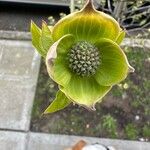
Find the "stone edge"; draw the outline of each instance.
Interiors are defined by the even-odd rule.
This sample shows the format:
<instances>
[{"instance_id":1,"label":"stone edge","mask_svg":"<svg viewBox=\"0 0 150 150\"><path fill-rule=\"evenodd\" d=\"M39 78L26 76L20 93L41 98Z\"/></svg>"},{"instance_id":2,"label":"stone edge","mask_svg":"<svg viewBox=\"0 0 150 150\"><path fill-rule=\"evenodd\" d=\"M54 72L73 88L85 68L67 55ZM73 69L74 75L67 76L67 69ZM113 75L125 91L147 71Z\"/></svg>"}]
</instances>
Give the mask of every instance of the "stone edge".
<instances>
[{"instance_id":1,"label":"stone edge","mask_svg":"<svg viewBox=\"0 0 150 150\"><path fill-rule=\"evenodd\" d=\"M91 144L98 143L103 144L107 146L113 146L120 150L127 150L125 149L129 147L127 146L133 147L133 149L140 150L149 150L150 144L150 143L146 142L132 141L127 140L111 139L102 138L90 137L81 136L65 135L52 134L40 133L30 132L29 134L28 149L26 150L30 150L30 149L32 145L29 145L32 143L39 142L44 145L50 144L51 145L56 145L60 144L58 145L68 147L71 145L74 145L76 143L80 140L84 140L88 143Z\"/></svg>"},{"instance_id":2,"label":"stone edge","mask_svg":"<svg viewBox=\"0 0 150 150\"><path fill-rule=\"evenodd\" d=\"M0 30L0 39L4 39L17 40L31 40L31 36L30 32L16 31L10 31Z\"/></svg>"},{"instance_id":3,"label":"stone edge","mask_svg":"<svg viewBox=\"0 0 150 150\"><path fill-rule=\"evenodd\" d=\"M19 40L31 40L31 34L30 32L16 31L10 31L0 30L0 39L4 39ZM130 38L125 38L122 44L120 45L124 46L137 47L143 47L143 46L147 48L150 48L150 40L148 39L143 38L142 40L142 38L138 39Z\"/></svg>"}]
</instances>

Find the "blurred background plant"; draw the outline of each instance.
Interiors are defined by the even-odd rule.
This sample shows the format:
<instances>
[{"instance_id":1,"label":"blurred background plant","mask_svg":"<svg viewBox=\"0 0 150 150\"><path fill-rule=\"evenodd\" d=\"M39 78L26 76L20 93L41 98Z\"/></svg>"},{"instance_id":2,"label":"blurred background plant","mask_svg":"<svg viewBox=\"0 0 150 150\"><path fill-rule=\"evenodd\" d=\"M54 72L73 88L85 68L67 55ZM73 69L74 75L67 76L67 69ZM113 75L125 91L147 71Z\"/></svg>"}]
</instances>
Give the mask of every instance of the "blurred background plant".
<instances>
[{"instance_id":1,"label":"blurred background plant","mask_svg":"<svg viewBox=\"0 0 150 150\"><path fill-rule=\"evenodd\" d=\"M104 115L102 118L102 127L107 131L105 132L109 132L107 133L111 135L111 138L116 138L117 136L117 120L109 114L108 115Z\"/></svg>"},{"instance_id":2,"label":"blurred background plant","mask_svg":"<svg viewBox=\"0 0 150 150\"><path fill-rule=\"evenodd\" d=\"M134 127L136 126L131 123L130 123L126 125L125 128L125 133L128 139L136 140L134 139L136 139L138 135L138 131L136 127Z\"/></svg>"},{"instance_id":3,"label":"blurred background plant","mask_svg":"<svg viewBox=\"0 0 150 150\"><path fill-rule=\"evenodd\" d=\"M113 16L122 26L123 27L127 30L133 31L139 29L144 28L142 29L150 27L150 1L148 0L131 0L133 1L127 0L95 0L99 6L100 9L105 12Z\"/></svg>"}]
</instances>

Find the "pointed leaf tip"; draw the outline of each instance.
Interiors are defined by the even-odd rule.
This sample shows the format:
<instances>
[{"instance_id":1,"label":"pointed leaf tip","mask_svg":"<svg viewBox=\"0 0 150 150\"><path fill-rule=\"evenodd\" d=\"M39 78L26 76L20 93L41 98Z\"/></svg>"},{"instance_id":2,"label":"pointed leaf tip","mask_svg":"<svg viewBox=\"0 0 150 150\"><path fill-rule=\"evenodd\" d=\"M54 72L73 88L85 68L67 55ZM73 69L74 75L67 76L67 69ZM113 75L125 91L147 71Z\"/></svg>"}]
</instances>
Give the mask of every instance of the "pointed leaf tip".
<instances>
[{"instance_id":1,"label":"pointed leaf tip","mask_svg":"<svg viewBox=\"0 0 150 150\"><path fill-rule=\"evenodd\" d=\"M42 24L47 25L46 21L42 20Z\"/></svg>"},{"instance_id":2,"label":"pointed leaf tip","mask_svg":"<svg viewBox=\"0 0 150 150\"><path fill-rule=\"evenodd\" d=\"M88 12L92 10L95 10L95 8L93 4L93 0L87 0L87 1L85 5L81 10L82 11Z\"/></svg>"},{"instance_id":3,"label":"pointed leaf tip","mask_svg":"<svg viewBox=\"0 0 150 150\"><path fill-rule=\"evenodd\" d=\"M133 73L135 70L132 66L129 66L128 71L129 69L129 72Z\"/></svg>"},{"instance_id":4,"label":"pointed leaf tip","mask_svg":"<svg viewBox=\"0 0 150 150\"><path fill-rule=\"evenodd\" d=\"M42 23L42 28L41 41L43 48L45 52L46 55L50 47L53 43L52 37L51 36L51 32L46 22L43 20Z\"/></svg>"},{"instance_id":5,"label":"pointed leaf tip","mask_svg":"<svg viewBox=\"0 0 150 150\"><path fill-rule=\"evenodd\" d=\"M87 1L86 5L80 10L82 11L75 12L69 15L68 15L56 23L53 29L52 34L53 40L56 41L58 40L63 36L67 34L71 34L75 36L75 39L80 40L85 40L92 43L96 41L97 39L102 38L107 38L112 40L115 41L119 34L121 29L120 28L120 27L116 20L110 16L106 14L96 10L93 5L92 1Z\"/></svg>"},{"instance_id":6,"label":"pointed leaf tip","mask_svg":"<svg viewBox=\"0 0 150 150\"><path fill-rule=\"evenodd\" d=\"M121 43L125 37L126 32L124 31L126 30L122 30L122 32L121 30L116 40L117 45L118 44L122 44Z\"/></svg>"},{"instance_id":7,"label":"pointed leaf tip","mask_svg":"<svg viewBox=\"0 0 150 150\"><path fill-rule=\"evenodd\" d=\"M47 23L43 20L42 21L42 29L46 29L48 33L49 31L50 33L48 34L51 34L51 31Z\"/></svg>"},{"instance_id":8,"label":"pointed leaf tip","mask_svg":"<svg viewBox=\"0 0 150 150\"><path fill-rule=\"evenodd\" d=\"M44 112L44 114L53 113L57 111L61 110L68 106L71 102L65 95L63 92L59 91L58 91L55 99L48 107Z\"/></svg>"},{"instance_id":9,"label":"pointed leaf tip","mask_svg":"<svg viewBox=\"0 0 150 150\"><path fill-rule=\"evenodd\" d=\"M97 103L94 103L89 109L92 111L96 111L95 104Z\"/></svg>"},{"instance_id":10,"label":"pointed leaf tip","mask_svg":"<svg viewBox=\"0 0 150 150\"><path fill-rule=\"evenodd\" d=\"M32 43L33 45L36 49L40 55L44 57L45 55L45 51L44 53L43 47L41 41L41 36L42 32L40 28L32 21L31 20L31 25L30 30L32 37Z\"/></svg>"}]
</instances>

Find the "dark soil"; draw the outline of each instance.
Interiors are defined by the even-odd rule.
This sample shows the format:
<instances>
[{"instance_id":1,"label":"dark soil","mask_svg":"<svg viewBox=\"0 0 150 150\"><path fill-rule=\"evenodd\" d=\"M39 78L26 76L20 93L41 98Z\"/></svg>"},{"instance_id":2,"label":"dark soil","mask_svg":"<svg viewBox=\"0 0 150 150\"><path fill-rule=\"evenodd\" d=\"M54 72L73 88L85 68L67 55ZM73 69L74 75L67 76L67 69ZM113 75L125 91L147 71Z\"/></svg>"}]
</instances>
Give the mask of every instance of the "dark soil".
<instances>
[{"instance_id":1,"label":"dark soil","mask_svg":"<svg viewBox=\"0 0 150 150\"><path fill-rule=\"evenodd\" d=\"M102 103L96 105L97 110L95 112L91 112L83 108L76 105L71 105L67 108L62 111L55 113L49 115L41 116L42 113L54 98L57 90L57 86L48 76L44 62L43 60L41 64L41 68L39 76L38 83L32 115L31 130L37 132L56 133L61 134L76 135L80 135L98 137L113 138L126 139L139 140L142 138L146 141L150 140L150 77L150 49L130 48L124 48L127 55L131 65L136 69L135 73L129 74L126 80L122 82L118 85L114 86L111 92L103 99Z\"/></svg>"}]
</instances>

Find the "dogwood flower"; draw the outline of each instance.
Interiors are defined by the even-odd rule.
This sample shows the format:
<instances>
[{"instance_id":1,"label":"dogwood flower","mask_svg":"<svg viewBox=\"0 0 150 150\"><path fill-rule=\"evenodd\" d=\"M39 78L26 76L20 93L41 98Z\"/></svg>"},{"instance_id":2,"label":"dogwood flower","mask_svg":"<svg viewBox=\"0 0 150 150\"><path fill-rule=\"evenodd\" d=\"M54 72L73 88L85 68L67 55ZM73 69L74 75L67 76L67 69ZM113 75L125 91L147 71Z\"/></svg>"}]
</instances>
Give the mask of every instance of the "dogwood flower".
<instances>
[{"instance_id":1,"label":"dogwood flower","mask_svg":"<svg viewBox=\"0 0 150 150\"><path fill-rule=\"evenodd\" d=\"M95 105L97 102L101 102L102 98L109 92L113 85L117 84L126 78L129 72L133 72L134 70L129 64L127 58L125 54L119 45L125 36L125 32L121 29L117 21L110 16L102 12L96 10L92 4L92 0L88 0L84 8L79 11L66 16L55 24L51 29L44 22L42 26L42 30L40 29L32 22L31 26L32 38L32 42L42 56L45 57L47 69L49 75L59 86L59 90L57 94L56 98L46 110L45 113L49 113L57 111L66 107L72 102L76 103L89 109L95 110Z\"/></svg>"}]
</instances>

